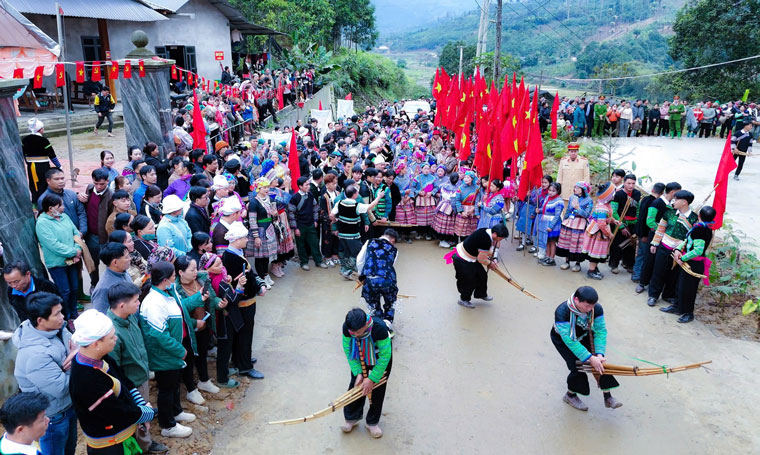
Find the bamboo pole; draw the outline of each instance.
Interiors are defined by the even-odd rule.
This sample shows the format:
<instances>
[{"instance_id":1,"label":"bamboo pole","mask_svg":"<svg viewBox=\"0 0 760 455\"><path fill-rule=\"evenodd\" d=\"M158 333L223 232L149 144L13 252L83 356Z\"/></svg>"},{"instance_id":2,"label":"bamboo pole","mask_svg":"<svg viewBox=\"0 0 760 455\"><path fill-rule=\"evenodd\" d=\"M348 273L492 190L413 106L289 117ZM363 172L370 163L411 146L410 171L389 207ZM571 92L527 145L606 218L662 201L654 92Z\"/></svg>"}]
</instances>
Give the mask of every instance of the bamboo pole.
<instances>
[{"instance_id":1,"label":"bamboo pole","mask_svg":"<svg viewBox=\"0 0 760 455\"><path fill-rule=\"evenodd\" d=\"M604 374L616 376L650 376L660 374L667 374L685 371L698 368L713 362L711 361L705 361L692 364L675 367L652 367L642 368L634 366L628 366L609 364L604 364ZM578 360L578 371L588 373L596 373L596 370L588 363L583 363Z\"/></svg>"},{"instance_id":2,"label":"bamboo pole","mask_svg":"<svg viewBox=\"0 0 760 455\"><path fill-rule=\"evenodd\" d=\"M606 255L608 259L611 250L611 246L620 228L620 226L624 224L624 218L627 213L629 207L632 199L631 197L628 197L625 204L620 216L620 224L617 224L616 226L609 244L607 248L607 253Z\"/></svg>"}]
</instances>

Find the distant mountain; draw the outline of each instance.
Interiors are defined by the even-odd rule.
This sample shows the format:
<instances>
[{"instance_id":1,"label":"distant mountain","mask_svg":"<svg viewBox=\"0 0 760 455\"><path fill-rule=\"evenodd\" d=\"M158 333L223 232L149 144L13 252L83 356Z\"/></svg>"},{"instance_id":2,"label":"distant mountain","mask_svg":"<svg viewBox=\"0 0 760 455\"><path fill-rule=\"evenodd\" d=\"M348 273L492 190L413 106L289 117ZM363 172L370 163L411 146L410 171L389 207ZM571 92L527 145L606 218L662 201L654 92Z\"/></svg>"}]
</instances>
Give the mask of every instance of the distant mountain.
<instances>
[{"instance_id":1,"label":"distant mountain","mask_svg":"<svg viewBox=\"0 0 760 455\"><path fill-rule=\"evenodd\" d=\"M434 21L447 16L452 17L468 10L476 9L477 5L474 0L372 0L375 10L376 25L380 35L379 44L383 44L384 39L392 34L416 30L428 26Z\"/></svg>"}]
</instances>

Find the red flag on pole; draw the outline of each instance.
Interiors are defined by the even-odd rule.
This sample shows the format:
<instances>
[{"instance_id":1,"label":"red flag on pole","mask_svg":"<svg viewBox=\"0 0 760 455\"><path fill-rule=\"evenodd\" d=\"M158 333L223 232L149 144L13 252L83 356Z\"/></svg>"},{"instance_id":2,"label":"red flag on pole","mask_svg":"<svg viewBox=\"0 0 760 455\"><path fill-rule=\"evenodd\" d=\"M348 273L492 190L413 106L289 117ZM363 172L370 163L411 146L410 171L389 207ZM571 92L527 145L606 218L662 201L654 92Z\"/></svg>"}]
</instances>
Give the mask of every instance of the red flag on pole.
<instances>
[{"instance_id":1,"label":"red flag on pole","mask_svg":"<svg viewBox=\"0 0 760 455\"><path fill-rule=\"evenodd\" d=\"M296 140L295 129L291 129L291 134L290 145L288 159L288 167L290 171L291 183L292 189L297 192L298 188L297 181L300 176L300 166L298 153Z\"/></svg>"},{"instance_id":2,"label":"red flag on pole","mask_svg":"<svg viewBox=\"0 0 760 455\"><path fill-rule=\"evenodd\" d=\"M126 79L130 79L132 76L131 60L126 60L124 65L123 72L123 77Z\"/></svg>"},{"instance_id":3,"label":"red flag on pole","mask_svg":"<svg viewBox=\"0 0 760 455\"><path fill-rule=\"evenodd\" d=\"M352 100L352 93L350 92L346 95L345 100Z\"/></svg>"},{"instance_id":4,"label":"red flag on pole","mask_svg":"<svg viewBox=\"0 0 760 455\"><path fill-rule=\"evenodd\" d=\"M461 129L457 130L458 137L457 148L459 151L458 157L460 161L465 160L471 155L471 134L470 130L471 116L470 110L466 114L462 124L458 125Z\"/></svg>"},{"instance_id":5,"label":"red flag on pole","mask_svg":"<svg viewBox=\"0 0 760 455\"><path fill-rule=\"evenodd\" d=\"M178 78L176 65L172 65L171 68L171 79L176 81Z\"/></svg>"},{"instance_id":6,"label":"red flag on pole","mask_svg":"<svg viewBox=\"0 0 760 455\"><path fill-rule=\"evenodd\" d=\"M322 103L320 99L318 107L319 110L323 110Z\"/></svg>"},{"instance_id":7,"label":"red flag on pole","mask_svg":"<svg viewBox=\"0 0 760 455\"><path fill-rule=\"evenodd\" d=\"M16 79L22 79L23 77L23 68L15 68L13 74L13 78Z\"/></svg>"},{"instance_id":8,"label":"red flag on pole","mask_svg":"<svg viewBox=\"0 0 760 455\"><path fill-rule=\"evenodd\" d=\"M43 66L39 66L35 68L34 75L33 88L37 89L42 88L43 76Z\"/></svg>"},{"instance_id":9,"label":"red flag on pole","mask_svg":"<svg viewBox=\"0 0 760 455\"><path fill-rule=\"evenodd\" d=\"M523 199L527 194L530 189L540 186L543 176L542 161L544 157L541 134L537 122L537 117L536 112L532 112L531 118L527 148L525 159L525 168L521 176L518 192L518 198Z\"/></svg>"},{"instance_id":10,"label":"red flag on pole","mask_svg":"<svg viewBox=\"0 0 760 455\"><path fill-rule=\"evenodd\" d=\"M98 61L93 62L91 77L92 81L101 81L101 71L100 62Z\"/></svg>"},{"instance_id":11,"label":"red flag on pole","mask_svg":"<svg viewBox=\"0 0 760 455\"><path fill-rule=\"evenodd\" d=\"M117 61L111 61L111 66L109 76L110 79L115 80L113 79L118 79L119 69L119 65Z\"/></svg>"},{"instance_id":12,"label":"red flag on pole","mask_svg":"<svg viewBox=\"0 0 760 455\"><path fill-rule=\"evenodd\" d=\"M284 107L284 96L282 82L281 80L278 80L278 86L277 88L276 95L278 103L278 110L282 110Z\"/></svg>"},{"instance_id":13,"label":"red flag on pole","mask_svg":"<svg viewBox=\"0 0 760 455\"><path fill-rule=\"evenodd\" d=\"M551 138L557 140L557 124L558 118L559 100L558 91L555 94L551 111Z\"/></svg>"},{"instance_id":14,"label":"red flag on pole","mask_svg":"<svg viewBox=\"0 0 760 455\"><path fill-rule=\"evenodd\" d=\"M85 79L85 75L84 62L80 61L78 61L75 65L76 70L75 79L77 83L84 83Z\"/></svg>"},{"instance_id":15,"label":"red flag on pole","mask_svg":"<svg viewBox=\"0 0 760 455\"><path fill-rule=\"evenodd\" d=\"M144 76L145 78L145 68L143 59L138 61L139 77L143 78Z\"/></svg>"},{"instance_id":16,"label":"red flag on pole","mask_svg":"<svg viewBox=\"0 0 760 455\"><path fill-rule=\"evenodd\" d=\"M61 87L65 85L65 73L64 64L60 63L56 64L56 87Z\"/></svg>"},{"instance_id":17,"label":"red flag on pole","mask_svg":"<svg viewBox=\"0 0 760 455\"><path fill-rule=\"evenodd\" d=\"M206 143L206 129L203 120L203 118L198 99L196 90L193 90L193 132L191 133L193 140L193 149L198 149L207 150Z\"/></svg>"},{"instance_id":18,"label":"red flag on pole","mask_svg":"<svg viewBox=\"0 0 760 455\"><path fill-rule=\"evenodd\" d=\"M716 174L714 185L714 199L712 205L716 212L712 229L717 230L722 226L724 214L726 206L727 195L728 175L738 167L731 149L731 134L728 135Z\"/></svg>"}]
</instances>

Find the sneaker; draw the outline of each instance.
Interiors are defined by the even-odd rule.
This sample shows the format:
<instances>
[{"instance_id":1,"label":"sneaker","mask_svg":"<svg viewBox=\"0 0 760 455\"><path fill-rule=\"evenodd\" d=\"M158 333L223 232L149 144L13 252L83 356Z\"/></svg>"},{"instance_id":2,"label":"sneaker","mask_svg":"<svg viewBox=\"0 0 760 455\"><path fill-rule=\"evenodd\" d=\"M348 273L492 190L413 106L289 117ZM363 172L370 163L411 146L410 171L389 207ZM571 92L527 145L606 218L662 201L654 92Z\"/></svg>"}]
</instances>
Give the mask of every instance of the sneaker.
<instances>
[{"instance_id":1,"label":"sneaker","mask_svg":"<svg viewBox=\"0 0 760 455\"><path fill-rule=\"evenodd\" d=\"M217 357L217 353L218 351L216 346L214 347L208 351L207 356L211 358L215 358Z\"/></svg>"},{"instance_id":2,"label":"sneaker","mask_svg":"<svg viewBox=\"0 0 760 455\"><path fill-rule=\"evenodd\" d=\"M739 181L740 179L738 175L734 175L733 179L736 181Z\"/></svg>"},{"instance_id":3,"label":"sneaker","mask_svg":"<svg viewBox=\"0 0 760 455\"><path fill-rule=\"evenodd\" d=\"M547 257L543 262L542 260L541 265L546 266L556 266L556 263L554 259L549 257Z\"/></svg>"},{"instance_id":4,"label":"sneaker","mask_svg":"<svg viewBox=\"0 0 760 455\"><path fill-rule=\"evenodd\" d=\"M161 430L161 435L165 437L174 438L185 438L191 435L193 430L190 428L177 423L174 427Z\"/></svg>"},{"instance_id":5,"label":"sneaker","mask_svg":"<svg viewBox=\"0 0 760 455\"><path fill-rule=\"evenodd\" d=\"M340 426L341 430L345 433L350 433L359 423L359 421L345 421L343 425Z\"/></svg>"},{"instance_id":6,"label":"sneaker","mask_svg":"<svg viewBox=\"0 0 760 455\"><path fill-rule=\"evenodd\" d=\"M307 264L302 264L301 267L301 269L305 271L309 271L310 269L309 265Z\"/></svg>"},{"instance_id":7,"label":"sneaker","mask_svg":"<svg viewBox=\"0 0 760 455\"><path fill-rule=\"evenodd\" d=\"M489 295L486 295L486 296L479 299L488 302L492 301L495 299L491 296Z\"/></svg>"},{"instance_id":8,"label":"sneaker","mask_svg":"<svg viewBox=\"0 0 760 455\"><path fill-rule=\"evenodd\" d=\"M516 247L516 251L523 251L525 248L525 246L521 244Z\"/></svg>"},{"instance_id":9,"label":"sneaker","mask_svg":"<svg viewBox=\"0 0 760 455\"><path fill-rule=\"evenodd\" d=\"M583 411L588 411L588 406L576 395L570 395L566 393L563 397L563 401L572 407L578 410Z\"/></svg>"},{"instance_id":10,"label":"sneaker","mask_svg":"<svg viewBox=\"0 0 760 455\"><path fill-rule=\"evenodd\" d=\"M107 133L107 136L109 137L113 137L115 136L111 133Z\"/></svg>"},{"instance_id":11,"label":"sneaker","mask_svg":"<svg viewBox=\"0 0 760 455\"><path fill-rule=\"evenodd\" d=\"M411 237L408 236L404 238L404 240L407 244L411 244L412 242L412 241Z\"/></svg>"},{"instance_id":12,"label":"sneaker","mask_svg":"<svg viewBox=\"0 0 760 455\"><path fill-rule=\"evenodd\" d=\"M214 394L219 393L220 391L219 387L218 387L211 382L211 380L210 380L203 382L199 382L197 386L199 390Z\"/></svg>"},{"instance_id":13,"label":"sneaker","mask_svg":"<svg viewBox=\"0 0 760 455\"><path fill-rule=\"evenodd\" d=\"M531 246L528 251L530 253L536 253L537 251L537 247L533 246Z\"/></svg>"},{"instance_id":14,"label":"sneaker","mask_svg":"<svg viewBox=\"0 0 760 455\"><path fill-rule=\"evenodd\" d=\"M381 438L383 434L382 430L381 429L378 425L373 425L365 424L365 426L373 438Z\"/></svg>"},{"instance_id":15,"label":"sneaker","mask_svg":"<svg viewBox=\"0 0 760 455\"><path fill-rule=\"evenodd\" d=\"M87 303L91 302L91 296L90 296L83 293L79 295L77 300L81 303Z\"/></svg>"},{"instance_id":16,"label":"sneaker","mask_svg":"<svg viewBox=\"0 0 760 455\"><path fill-rule=\"evenodd\" d=\"M540 260L544 260L546 257L545 252L541 251L535 256Z\"/></svg>"},{"instance_id":17,"label":"sneaker","mask_svg":"<svg viewBox=\"0 0 760 455\"><path fill-rule=\"evenodd\" d=\"M562 264L560 267L561 270L566 270L570 269L570 264L566 262L567 263Z\"/></svg>"},{"instance_id":18,"label":"sneaker","mask_svg":"<svg viewBox=\"0 0 760 455\"><path fill-rule=\"evenodd\" d=\"M457 303L462 306L469 308L475 308L475 303L474 305L471 301L467 301L459 299Z\"/></svg>"},{"instance_id":19,"label":"sneaker","mask_svg":"<svg viewBox=\"0 0 760 455\"><path fill-rule=\"evenodd\" d=\"M189 423L194 421L196 420L196 416L194 414L185 412L184 411L179 413L179 414L175 416L175 421L180 422L185 422Z\"/></svg>"},{"instance_id":20,"label":"sneaker","mask_svg":"<svg viewBox=\"0 0 760 455\"><path fill-rule=\"evenodd\" d=\"M425 240L428 241L432 240L432 236L430 234L426 234L425 236Z\"/></svg>"},{"instance_id":21,"label":"sneaker","mask_svg":"<svg viewBox=\"0 0 760 455\"><path fill-rule=\"evenodd\" d=\"M327 259L326 262L327 266L331 268L334 268L336 266L335 262L331 259Z\"/></svg>"},{"instance_id":22,"label":"sneaker","mask_svg":"<svg viewBox=\"0 0 760 455\"><path fill-rule=\"evenodd\" d=\"M187 400L197 405L203 405L205 402L205 400L198 390L199 389L196 389L191 392L187 394Z\"/></svg>"},{"instance_id":23,"label":"sneaker","mask_svg":"<svg viewBox=\"0 0 760 455\"><path fill-rule=\"evenodd\" d=\"M232 379L229 379L227 383L219 383L219 387L224 388L235 388L239 386L241 384L237 381Z\"/></svg>"},{"instance_id":24,"label":"sneaker","mask_svg":"<svg viewBox=\"0 0 760 455\"><path fill-rule=\"evenodd\" d=\"M589 270L587 273L587 277L593 279L597 280L601 280L603 279L603 275L597 270L592 270L594 271Z\"/></svg>"},{"instance_id":25,"label":"sneaker","mask_svg":"<svg viewBox=\"0 0 760 455\"><path fill-rule=\"evenodd\" d=\"M581 271L581 267L580 264L575 264L572 268L572 272L579 272Z\"/></svg>"},{"instance_id":26,"label":"sneaker","mask_svg":"<svg viewBox=\"0 0 760 455\"><path fill-rule=\"evenodd\" d=\"M445 249L451 248L451 244L447 241L446 240L442 240L439 244L442 248L447 248Z\"/></svg>"},{"instance_id":27,"label":"sneaker","mask_svg":"<svg viewBox=\"0 0 760 455\"><path fill-rule=\"evenodd\" d=\"M327 269L328 267L328 265L323 262L319 262L321 263L317 264L317 267L324 269Z\"/></svg>"},{"instance_id":28,"label":"sneaker","mask_svg":"<svg viewBox=\"0 0 760 455\"><path fill-rule=\"evenodd\" d=\"M264 280L267 286L270 288L275 284L273 280L271 278L268 274L264 276Z\"/></svg>"}]
</instances>

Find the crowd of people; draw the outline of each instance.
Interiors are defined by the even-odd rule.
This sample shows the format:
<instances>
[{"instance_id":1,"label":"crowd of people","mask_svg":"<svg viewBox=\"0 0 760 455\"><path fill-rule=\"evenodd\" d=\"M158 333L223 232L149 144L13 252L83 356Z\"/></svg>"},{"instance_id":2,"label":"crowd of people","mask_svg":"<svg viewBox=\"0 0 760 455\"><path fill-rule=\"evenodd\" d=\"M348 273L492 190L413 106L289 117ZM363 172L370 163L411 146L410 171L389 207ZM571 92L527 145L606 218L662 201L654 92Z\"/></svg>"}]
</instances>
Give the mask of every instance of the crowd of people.
<instances>
[{"instance_id":1,"label":"crowd of people","mask_svg":"<svg viewBox=\"0 0 760 455\"><path fill-rule=\"evenodd\" d=\"M674 96L673 100L660 102L643 99L630 100L622 99L609 100L604 96L598 97L562 97L558 107L558 128L570 131L576 137L598 137L603 136L628 137L661 136L680 139L684 131L687 138L695 137L706 138L717 136L724 138L749 123L751 134L756 141L760 137L760 111L754 102L732 101L722 104L718 101L693 101L681 100L679 96ZM551 122L551 109L548 101L542 101L539 113L542 133Z\"/></svg>"},{"instance_id":2,"label":"crowd of people","mask_svg":"<svg viewBox=\"0 0 760 455\"><path fill-rule=\"evenodd\" d=\"M560 269L578 272L587 260L589 279L603 279L599 264L608 261L612 272L631 271L637 294L647 290L650 307L661 298L672 304L662 310L681 315L679 322L691 322L698 280L673 264L687 264L696 275L705 272L704 255L712 236L709 226L716 212L708 205L692 212L693 194L676 183L656 183L646 197L636 186L636 175L616 169L608 182L592 187L588 161L578 154L579 144L571 143L555 180L550 174L521 201L516 196L517 183L509 178L511 162L489 177L478 173L469 160L460 160L450 133L433 125L431 111L404 112L401 103L387 101L320 129L315 119L278 128L277 133L292 133L296 139L295 156L286 141L274 142L245 129L225 136L206 128L208 150L194 149L187 139L193 106L175 110L175 149L164 157L155 143L129 146L123 156L128 163L118 170L114 152L105 150L86 190L78 193L66 188L65 176L38 120L29 123L34 141L24 149L25 156L40 158L29 165L30 189L38 211L36 232L49 277L32 275L28 264L13 261L3 268L11 302L22 323L13 336L19 351L15 372L22 394L15 399L28 405L20 415L9 400L1 416L9 434L33 434L42 407L50 421L40 440L42 454L69 454L76 441L76 421L82 426L89 453L165 453L166 447L150 438L149 426L155 412L163 437L188 437L195 416L183 410L180 383L185 385L185 400L199 405L222 389L240 386L234 375L263 379L252 353L257 301L297 264L302 270L335 268L343 280L361 282L368 309L349 312L344 327L344 349L351 368L351 386L361 385L364 366L377 367L364 384L365 393L390 372L390 338L397 305L396 242L435 239L441 248L455 247L460 306L474 308L471 297L487 299L480 271L472 270L480 250L475 245L508 238L507 224L513 216L520 249L534 254L543 266L555 266L557 257L566 258ZM239 104L223 95L202 94L204 117L215 120L225 106ZM377 389L366 421L373 437L378 437L382 399ZM345 431L351 431L361 417L361 406L347 407ZM147 402L149 377L154 376L157 390L156 411ZM564 103L563 112L584 109L583 100ZM272 81L267 73L247 87L267 87ZM208 358L216 357L215 383L209 373ZM747 117L741 131L748 131L755 121ZM584 302L597 302L587 291ZM80 313L80 303L93 307ZM89 290L82 274L89 273Z\"/></svg>"}]
</instances>

